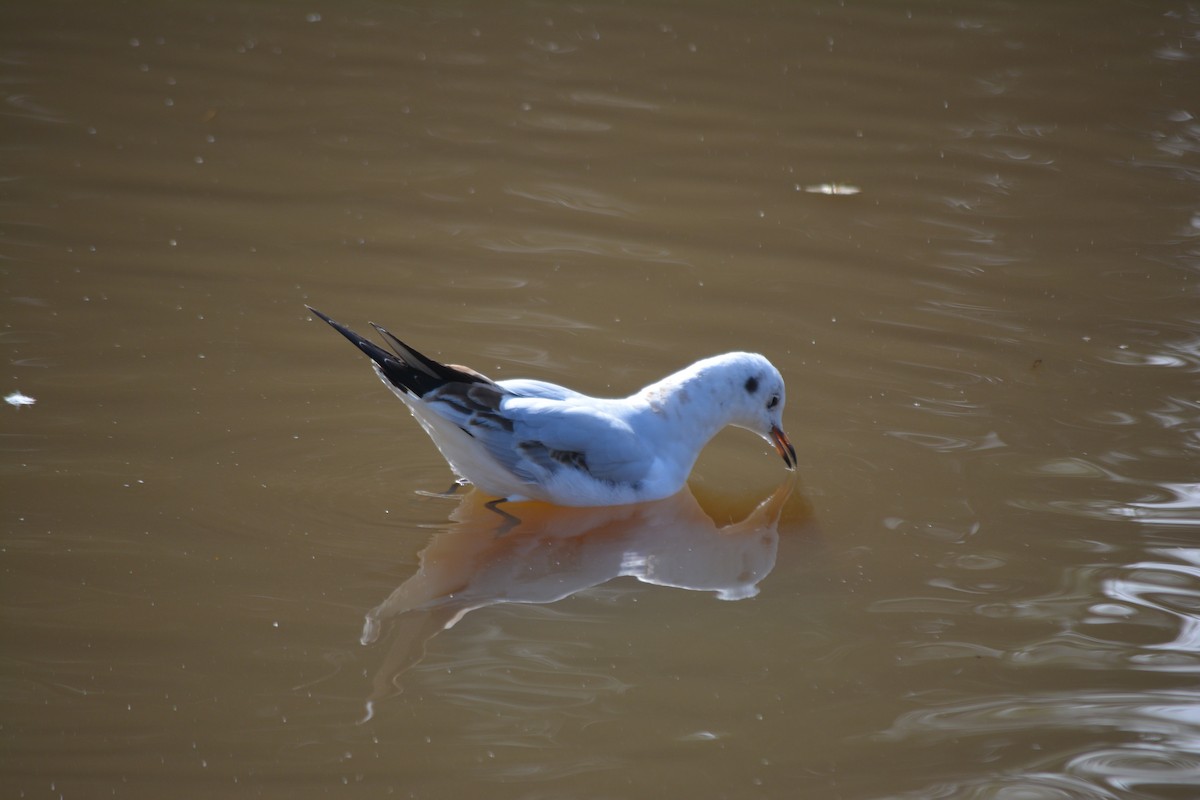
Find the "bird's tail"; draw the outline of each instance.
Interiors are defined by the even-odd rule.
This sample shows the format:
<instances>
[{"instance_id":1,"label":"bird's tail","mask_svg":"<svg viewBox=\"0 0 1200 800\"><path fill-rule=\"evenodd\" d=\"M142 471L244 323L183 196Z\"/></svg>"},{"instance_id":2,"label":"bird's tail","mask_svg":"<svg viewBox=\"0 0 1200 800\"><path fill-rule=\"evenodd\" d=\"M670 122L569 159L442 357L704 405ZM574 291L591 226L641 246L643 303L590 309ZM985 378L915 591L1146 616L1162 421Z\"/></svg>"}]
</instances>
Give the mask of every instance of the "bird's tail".
<instances>
[{"instance_id":1,"label":"bird's tail","mask_svg":"<svg viewBox=\"0 0 1200 800\"><path fill-rule=\"evenodd\" d=\"M382 376L397 389L421 397L427 393L448 383L491 383L486 377L440 363L423 355L405 344L381 326L370 323L393 349L393 353L366 339L356 332L310 306L306 306L309 311L327 323L355 345L374 362Z\"/></svg>"}]
</instances>

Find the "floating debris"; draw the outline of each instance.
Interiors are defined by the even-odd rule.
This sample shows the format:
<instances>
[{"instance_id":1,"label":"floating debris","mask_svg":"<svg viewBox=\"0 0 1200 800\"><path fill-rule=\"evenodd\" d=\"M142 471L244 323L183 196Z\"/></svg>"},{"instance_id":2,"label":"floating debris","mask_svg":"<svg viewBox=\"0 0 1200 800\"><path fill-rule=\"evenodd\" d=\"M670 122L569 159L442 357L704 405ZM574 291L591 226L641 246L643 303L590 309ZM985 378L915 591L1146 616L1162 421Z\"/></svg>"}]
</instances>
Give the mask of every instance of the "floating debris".
<instances>
[{"instance_id":1,"label":"floating debris","mask_svg":"<svg viewBox=\"0 0 1200 800\"><path fill-rule=\"evenodd\" d=\"M19 391L14 391L5 396L5 402L17 408L24 406L29 406L36 403L36 399L32 397L25 395Z\"/></svg>"},{"instance_id":2,"label":"floating debris","mask_svg":"<svg viewBox=\"0 0 1200 800\"><path fill-rule=\"evenodd\" d=\"M855 195L861 192L860 187L848 184L838 183L824 183L805 186L804 192L829 195Z\"/></svg>"}]
</instances>

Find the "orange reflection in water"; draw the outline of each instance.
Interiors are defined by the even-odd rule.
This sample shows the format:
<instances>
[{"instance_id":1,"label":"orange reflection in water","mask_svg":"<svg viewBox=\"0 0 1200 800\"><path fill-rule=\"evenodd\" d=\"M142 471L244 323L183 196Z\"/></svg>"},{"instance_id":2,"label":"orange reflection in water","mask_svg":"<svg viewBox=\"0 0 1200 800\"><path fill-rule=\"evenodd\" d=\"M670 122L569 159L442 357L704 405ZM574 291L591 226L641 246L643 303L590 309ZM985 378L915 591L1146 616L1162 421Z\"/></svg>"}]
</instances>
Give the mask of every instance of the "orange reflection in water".
<instances>
[{"instance_id":1,"label":"orange reflection in water","mask_svg":"<svg viewBox=\"0 0 1200 800\"><path fill-rule=\"evenodd\" d=\"M624 575L655 585L712 593L722 600L738 600L756 596L759 584L775 566L781 523L797 528L811 519L811 508L795 489L795 479L788 479L738 521L721 524L717 520L732 520L748 503L708 497L707 511L688 488L661 501L631 505L593 508L564 508L536 502L507 506L519 520L515 526L484 505L486 498L475 491L465 496L451 516L453 524L435 536L420 554L420 568L366 615L361 641L367 646L386 640L387 653L375 674L363 721L371 719L378 701L402 691L401 676L423 658L427 642L476 609L502 603L552 603Z\"/></svg>"}]
</instances>

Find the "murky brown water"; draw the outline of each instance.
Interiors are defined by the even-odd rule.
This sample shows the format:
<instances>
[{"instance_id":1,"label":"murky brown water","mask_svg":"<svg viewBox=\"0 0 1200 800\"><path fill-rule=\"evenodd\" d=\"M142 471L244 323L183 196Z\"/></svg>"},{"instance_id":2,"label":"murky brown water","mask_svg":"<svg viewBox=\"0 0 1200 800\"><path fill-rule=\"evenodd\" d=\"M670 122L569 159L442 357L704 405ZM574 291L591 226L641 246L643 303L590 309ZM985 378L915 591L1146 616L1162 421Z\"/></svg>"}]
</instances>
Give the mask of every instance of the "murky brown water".
<instances>
[{"instance_id":1,"label":"murky brown water","mask_svg":"<svg viewBox=\"0 0 1200 800\"><path fill-rule=\"evenodd\" d=\"M340 3L7 3L0 7L4 395L19 391L36 404L2 406L3 479L0 791L5 797L838 798L1195 798L1200 779L1200 12L1193 3L950 3L628 4ZM452 477L431 444L350 347L303 310L306 301L357 327L374 318L427 352L504 377L543 377L596 393L625 393L701 356L738 348L765 352L789 379L788 427L802 460L795 486L762 442L740 431L721 434L701 459L689 494L643 508L529 511L520 528L498 541L478 497L432 498Z\"/></svg>"}]
</instances>

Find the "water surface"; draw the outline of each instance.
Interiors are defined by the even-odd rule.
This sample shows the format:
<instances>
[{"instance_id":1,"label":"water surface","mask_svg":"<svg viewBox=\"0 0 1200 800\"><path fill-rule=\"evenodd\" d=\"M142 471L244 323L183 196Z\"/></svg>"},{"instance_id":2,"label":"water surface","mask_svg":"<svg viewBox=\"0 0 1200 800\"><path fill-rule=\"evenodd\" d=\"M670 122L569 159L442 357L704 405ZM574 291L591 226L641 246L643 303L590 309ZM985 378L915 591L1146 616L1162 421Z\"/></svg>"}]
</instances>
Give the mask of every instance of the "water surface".
<instances>
[{"instance_id":1,"label":"water surface","mask_svg":"<svg viewBox=\"0 0 1200 800\"><path fill-rule=\"evenodd\" d=\"M354 797L1190 798L1200 782L1200 352L1197 59L1200 14L1188 3L658 3L132 3L111 7L61 1L0 7L0 248L6 369L0 390L36 401L0 407L3 477L0 786L9 797ZM433 498L452 478L432 445L351 348L303 309L307 302L356 327L377 321L428 353L500 377L541 377L597 394L624 395L697 358L737 348L766 353L789 381L788 428L802 461L794 484L764 443L738 430L720 434L701 458L688 493L656 507L590 513L530 509L522 529L498 541L478 497Z\"/></svg>"}]
</instances>

